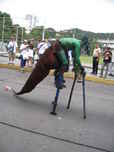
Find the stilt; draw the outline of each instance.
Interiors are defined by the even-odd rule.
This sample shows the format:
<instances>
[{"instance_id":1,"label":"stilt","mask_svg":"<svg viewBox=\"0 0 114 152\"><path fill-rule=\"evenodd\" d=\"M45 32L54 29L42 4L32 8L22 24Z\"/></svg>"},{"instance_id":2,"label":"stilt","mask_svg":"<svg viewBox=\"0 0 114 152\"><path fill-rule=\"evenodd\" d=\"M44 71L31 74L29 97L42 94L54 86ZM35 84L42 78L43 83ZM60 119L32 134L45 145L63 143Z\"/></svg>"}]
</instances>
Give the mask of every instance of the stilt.
<instances>
[{"instance_id":1,"label":"stilt","mask_svg":"<svg viewBox=\"0 0 114 152\"><path fill-rule=\"evenodd\" d=\"M55 99L53 103L52 102L53 105L53 109L51 113L50 111L50 114L55 115L57 114L56 111L57 104L60 91L59 87L58 89L57 87Z\"/></svg>"},{"instance_id":2,"label":"stilt","mask_svg":"<svg viewBox=\"0 0 114 152\"><path fill-rule=\"evenodd\" d=\"M67 109L71 108L70 107L71 100L73 91L74 89L75 83L77 79L77 75L76 73L74 79L73 83L70 94L67 106Z\"/></svg>"},{"instance_id":3,"label":"stilt","mask_svg":"<svg viewBox=\"0 0 114 152\"><path fill-rule=\"evenodd\" d=\"M83 118L86 119L86 107L85 94L85 74L86 76L85 72L82 77L82 84L83 96Z\"/></svg>"}]
</instances>

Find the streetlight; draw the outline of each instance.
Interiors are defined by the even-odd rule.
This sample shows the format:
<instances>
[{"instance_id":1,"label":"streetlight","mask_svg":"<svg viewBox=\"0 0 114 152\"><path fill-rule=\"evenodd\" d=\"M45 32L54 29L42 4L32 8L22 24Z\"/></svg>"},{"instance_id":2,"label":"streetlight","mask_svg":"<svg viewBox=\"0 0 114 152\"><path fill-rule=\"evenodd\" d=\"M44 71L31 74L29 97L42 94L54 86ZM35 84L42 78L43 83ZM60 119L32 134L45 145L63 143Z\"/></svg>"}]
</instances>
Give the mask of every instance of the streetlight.
<instances>
[{"instance_id":1,"label":"streetlight","mask_svg":"<svg viewBox=\"0 0 114 152\"><path fill-rule=\"evenodd\" d=\"M45 29L43 25L42 37L42 40L46 39L45 38Z\"/></svg>"},{"instance_id":2,"label":"streetlight","mask_svg":"<svg viewBox=\"0 0 114 152\"><path fill-rule=\"evenodd\" d=\"M18 44L18 29L19 27L17 25L16 30L16 41Z\"/></svg>"},{"instance_id":3,"label":"streetlight","mask_svg":"<svg viewBox=\"0 0 114 152\"><path fill-rule=\"evenodd\" d=\"M21 38L21 42L23 42L23 26L22 29Z\"/></svg>"}]
</instances>

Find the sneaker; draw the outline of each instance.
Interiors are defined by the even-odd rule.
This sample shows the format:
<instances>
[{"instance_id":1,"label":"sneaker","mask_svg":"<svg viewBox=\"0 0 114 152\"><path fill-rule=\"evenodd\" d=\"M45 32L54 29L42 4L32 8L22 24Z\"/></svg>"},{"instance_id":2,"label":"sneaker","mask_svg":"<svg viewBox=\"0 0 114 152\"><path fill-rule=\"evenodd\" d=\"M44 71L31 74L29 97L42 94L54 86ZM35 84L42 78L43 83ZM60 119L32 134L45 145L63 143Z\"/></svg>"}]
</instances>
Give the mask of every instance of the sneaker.
<instances>
[{"instance_id":1,"label":"sneaker","mask_svg":"<svg viewBox=\"0 0 114 152\"><path fill-rule=\"evenodd\" d=\"M63 83L65 83L66 82L63 78Z\"/></svg>"}]
</instances>

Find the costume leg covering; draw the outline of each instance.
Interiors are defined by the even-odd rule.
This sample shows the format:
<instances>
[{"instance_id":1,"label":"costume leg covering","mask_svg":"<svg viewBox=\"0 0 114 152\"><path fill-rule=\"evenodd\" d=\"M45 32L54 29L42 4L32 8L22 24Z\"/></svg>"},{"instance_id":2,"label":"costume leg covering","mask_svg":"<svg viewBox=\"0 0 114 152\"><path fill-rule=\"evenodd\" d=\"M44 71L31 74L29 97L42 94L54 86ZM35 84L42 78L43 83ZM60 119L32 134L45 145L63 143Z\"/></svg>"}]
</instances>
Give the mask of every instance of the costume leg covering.
<instances>
[{"instance_id":1,"label":"costume leg covering","mask_svg":"<svg viewBox=\"0 0 114 152\"><path fill-rule=\"evenodd\" d=\"M33 90L37 84L41 82L49 73L49 70L55 68L56 64L57 66L57 61L55 56L54 55L53 51L50 47L49 49L47 49L45 53L43 55L38 61L35 68L33 70L31 74L23 87L19 92L15 93L16 95L20 95L26 93L27 93Z\"/></svg>"}]
</instances>

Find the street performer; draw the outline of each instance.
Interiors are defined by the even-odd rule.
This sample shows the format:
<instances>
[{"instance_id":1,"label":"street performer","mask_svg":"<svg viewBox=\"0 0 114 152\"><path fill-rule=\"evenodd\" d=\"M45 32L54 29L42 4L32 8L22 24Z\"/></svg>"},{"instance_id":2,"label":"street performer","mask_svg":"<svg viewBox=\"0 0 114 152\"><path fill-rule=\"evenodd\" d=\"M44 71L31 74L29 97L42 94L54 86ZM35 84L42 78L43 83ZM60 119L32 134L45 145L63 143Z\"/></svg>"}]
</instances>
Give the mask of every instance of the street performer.
<instances>
[{"instance_id":1,"label":"street performer","mask_svg":"<svg viewBox=\"0 0 114 152\"><path fill-rule=\"evenodd\" d=\"M36 65L28 79L21 90L19 92L15 92L15 94L20 95L26 93L27 93L33 90L37 84L41 82L49 73L49 72L51 69L55 69L55 77L56 83L55 81L56 87L57 88L62 89L63 87L63 76L64 72L68 71L68 62L69 64L68 57L68 51L69 49L72 50L72 54L73 60L74 70L77 74L81 71L82 75L84 71L83 65L82 67L79 57L80 57L80 41L74 38L62 38L59 40L57 40L48 47L45 52L42 56L38 61Z\"/></svg>"},{"instance_id":2,"label":"street performer","mask_svg":"<svg viewBox=\"0 0 114 152\"><path fill-rule=\"evenodd\" d=\"M72 50L73 65L73 70L74 68L75 75L68 102L67 109L71 108L70 107L71 99L77 77L80 72L82 74L83 82L82 80L83 92L83 105L84 119L86 118L85 101L85 71L80 61L80 41L74 38L62 38L59 40L57 40L50 45L49 48L46 49L44 53L38 61L35 67L27 80L22 88L19 92L15 92L13 89L14 95L20 95L31 92L36 86L38 84L48 75L50 70L53 69L55 70L55 84L57 89L56 91L56 95L54 101L52 102L53 106L53 108L51 112L50 113L54 115L56 115L56 108L60 91L64 86L64 83L63 74L68 71L69 62L68 55L68 51L71 50Z\"/></svg>"},{"instance_id":3,"label":"street performer","mask_svg":"<svg viewBox=\"0 0 114 152\"><path fill-rule=\"evenodd\" d=\"M73 38L62 38L58 40L57 39L54 45L57 58L59 62L59 68L56 69L54 75L55 73L55 84L57 88L58 86L61 90L64 86L64 81L63 76L64 72L67 72L68 70L69 65L68 52L70 50L72 50L73 65L73 69L76 74L80 74L79 73L83 74L84 70L84 68L81 64L80 59L80 40ZM59 81L59 84L58 81L58 75L60 80L61 79L61 81Z\"/></svg>"}]
</instances>

